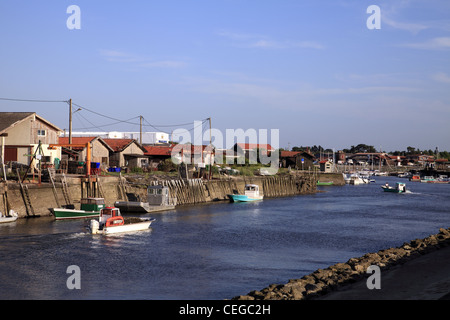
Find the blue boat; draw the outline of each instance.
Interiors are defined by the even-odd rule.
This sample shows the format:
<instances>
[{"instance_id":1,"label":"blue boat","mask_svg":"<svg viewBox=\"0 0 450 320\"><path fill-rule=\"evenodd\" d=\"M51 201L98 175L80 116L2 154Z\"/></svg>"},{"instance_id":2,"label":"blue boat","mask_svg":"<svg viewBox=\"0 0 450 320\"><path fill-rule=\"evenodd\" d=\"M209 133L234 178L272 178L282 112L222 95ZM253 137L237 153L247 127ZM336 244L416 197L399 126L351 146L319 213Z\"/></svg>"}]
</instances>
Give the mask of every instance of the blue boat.
<instances>
[{"instance_id":1,"label":"blue boat","mask_svg":"<svg viewBox=\"0 0 450 320\"><path fill-rule=\"evenodd\" d=\"M244 194L228 194L228 196L231 202L246 202L262 200L264 195L260 195L259 190L259 186L254 184L248 184L245 186L245 190Z\"/></svg>"}]
</instances>

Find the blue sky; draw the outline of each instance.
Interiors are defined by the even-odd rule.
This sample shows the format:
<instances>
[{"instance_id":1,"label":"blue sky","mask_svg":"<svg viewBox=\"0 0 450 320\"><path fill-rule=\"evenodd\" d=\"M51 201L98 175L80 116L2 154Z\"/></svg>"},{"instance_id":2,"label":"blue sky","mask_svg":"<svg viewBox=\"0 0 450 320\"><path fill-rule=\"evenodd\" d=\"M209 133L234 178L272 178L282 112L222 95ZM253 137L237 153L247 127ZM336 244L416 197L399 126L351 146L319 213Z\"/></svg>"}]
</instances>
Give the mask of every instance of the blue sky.
<instances>
[{"instance_id":1,"label":"blue sky","mask_svg":"<svg viewBox=\"0 0 450 320\"><path fill-rule=\"evenodd\" d=\"M150 124L167 131L177 128L165 125L192 123L210 117L213 127L223 131L227 129L280 129L280 147L318 145L338 150L362 143L373 145L386 151L405 150L409 146L424 149L450 150L450 2L446 0L365 1L361 0L304 0L233 0L65 1L1 0L0 5L0 98L67 100L71 97L75 103L115 119L132 120L121 124L85 110L74 113L73 128L80 130L96 126L104 130L139 131L137 115L145 117L145 131L154 131ZM64 103L41 103L0 101L0 111L34 111L62 128L68 128L68 106ZM66 11L70 5L78 5L81 11L81 30L69 30L65 24L70 15ZM381 30L369 30L365 24L370 15L366 11L371 4L381 8Z\"/></svg>"}]
</instances>

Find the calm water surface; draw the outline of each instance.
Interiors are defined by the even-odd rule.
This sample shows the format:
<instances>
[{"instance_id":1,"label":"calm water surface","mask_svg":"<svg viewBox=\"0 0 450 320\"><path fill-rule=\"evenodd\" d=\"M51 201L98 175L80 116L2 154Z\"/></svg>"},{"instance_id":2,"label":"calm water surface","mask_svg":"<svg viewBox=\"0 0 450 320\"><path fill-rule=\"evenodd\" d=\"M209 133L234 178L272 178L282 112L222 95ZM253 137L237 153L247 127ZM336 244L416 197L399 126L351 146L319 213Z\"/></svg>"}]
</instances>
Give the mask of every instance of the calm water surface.
<instances>
[{"instance_id":1,"label":"calm water surface","mask_svg":"<svg viewBox=\"0 0 450 320\"><path fill-rule=\"evenodd\" d=\"M220 203L180 208L164 213L152 214L157 220L148 231L118 235L102 236L86 234L85 221L55 221L51 218L21 220L13 224L0 226L0 299L227 299L257 289L261 289L273 283L284 283L293 278L299 278L316 270L374 251L400 245L407 241L437 233L440 227L450 228L450 185L426 184L389 177L376 177L377 182L369 185L334 187L318 187L326 192L311 195L272 199L254 203ZM69 290L65 284L69 276L66 272L69 265L78 265L81 271L81 290ZM406 181L411 193L403 194L384 193L380 187L385 182Z\"/></svg>"}]
</instances>

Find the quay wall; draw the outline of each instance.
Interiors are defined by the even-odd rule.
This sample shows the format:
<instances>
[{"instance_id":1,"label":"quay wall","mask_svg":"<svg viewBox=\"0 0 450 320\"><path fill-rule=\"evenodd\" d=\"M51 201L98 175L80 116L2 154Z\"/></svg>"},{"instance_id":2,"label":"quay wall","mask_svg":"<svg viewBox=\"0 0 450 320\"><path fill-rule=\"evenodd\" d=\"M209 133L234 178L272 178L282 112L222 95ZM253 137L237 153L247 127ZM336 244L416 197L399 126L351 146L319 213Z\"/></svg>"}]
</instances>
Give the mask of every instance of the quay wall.
<instances>
[{"instance_id":1,"label":"quay wall","mask_svg":"<svg viewBox=\"0 0 450 320\"><path fill-rule=\"evenodd\" d=\"M228 200L227 194L240 193L244 193L245 184L257 184L265 198L289 196L314 193L316 192L316 184L313 176L291 175L282 175L284 176L252 177L245 177L231 178L220 180L203 180L199 179L185 180L161 180L148 183L133 185L134 184L127 185L127 193L132 193L137 195L144 200L147 185L160 184L168 186L172 195L176 196L178 205L184 205Z\"/></svg>"},{"instance_id":2,"label":"quay wall","mask_svg":"<svg viewBox=\"0 0 450 320\"><path fill-rule=\"evenodd\" d=\"M14 210L19 216L19 218L45 216L52 216L50 209L60 207L67 204L64 195L62 182L55 182L55 189L51 183L24 183L23 185L27 192L31 206L27 205L19 183L14 181L7 181L9 182L0 184L0 212L6 213L8 208ZM103 181L102 186L103 196L107 205L112 206L114 202L123 198L120 191L117 178L108 178ZM75 208L79 208L82 194L86 195L86 190L82 186L82 179L78 178L68 178L66 191L71 204L75 205ZM92 194L92 196L101 196L98 194Z\"/></svg>"},{"instance_id":3,"label":"quay wall","mask_svg":"<svg viewBox=\"0 0 450 320\"><path fill-rule=\"evenodd\" d=\"M114 202L120 200L125 200L133 201L132 198L145 199L147 185L162 184L168 186L172 195L177 197L177 205L186 205L228 200L227 195L233 193L243 193L245 185L249 183L258 184L262 193L267 198L308 194L316 192L315 177L308 175L285 175L283 176L261 177L243 177L220 180L208 180L195 179L191 180L167 179L141 182L137 183L129 181L123 177L102 177L89 180L83 178L66 176L66 189L60 179L56 178L54 186L50 183L24 183L22 189L19 183L12 181L0 183L0 212L6 213L8 209L12 209L21 217L51 216L50 208L56 208L70 203L79 209L81 197L89 196L104 198L107 206L113 206ZM26 189L29 201L22 190ZM64 195L64 189L69 199Z\"/></svg>"}]
</instances>

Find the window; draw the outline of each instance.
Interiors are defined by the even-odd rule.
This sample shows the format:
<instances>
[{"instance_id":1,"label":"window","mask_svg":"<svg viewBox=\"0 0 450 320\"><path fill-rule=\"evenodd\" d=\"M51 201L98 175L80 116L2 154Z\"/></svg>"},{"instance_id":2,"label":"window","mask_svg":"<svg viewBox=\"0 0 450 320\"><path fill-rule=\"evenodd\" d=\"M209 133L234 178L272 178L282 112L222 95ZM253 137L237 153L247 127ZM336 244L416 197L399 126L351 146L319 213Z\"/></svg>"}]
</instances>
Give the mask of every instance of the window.
<instances>
[{"instance_id":1,"label":"window","mask_svg":"<svg viewBox=\"0 0 450 320\"><path fill-rule=\"evenodd\" d=\"M42 129L38 129L38 136L46 136L46 130Z\"/></svg>"}]
</instances>

